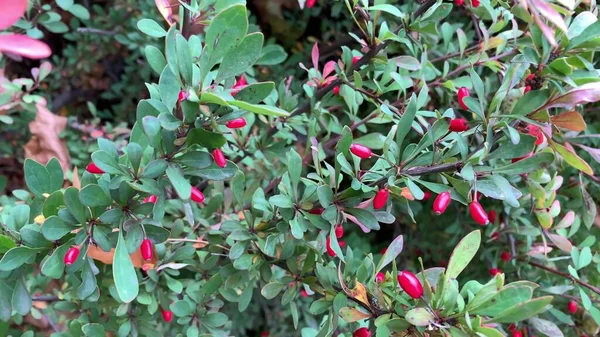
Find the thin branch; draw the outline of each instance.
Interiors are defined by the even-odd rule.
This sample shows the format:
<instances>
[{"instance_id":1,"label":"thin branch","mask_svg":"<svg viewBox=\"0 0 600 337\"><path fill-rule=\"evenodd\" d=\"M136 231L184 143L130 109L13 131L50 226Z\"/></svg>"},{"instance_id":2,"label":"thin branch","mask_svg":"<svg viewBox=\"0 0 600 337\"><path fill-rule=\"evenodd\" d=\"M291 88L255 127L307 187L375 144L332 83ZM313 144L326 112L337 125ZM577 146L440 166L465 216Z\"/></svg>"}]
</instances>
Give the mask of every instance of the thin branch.
<instances>
[{"instance_id":1,"label":"thin branch","mask_svg":"<svg viewBox=\"0 0 600 337\"><path fill-rule=\"evenodd\" d=\"M594 292L599 295L600 295L600 289L576 278L571 275L567 273L564 273L552 268L543 265L532 261L527 261L528 264L537 268L542 269L553 274L561 276L570 280L573 282L578 284Z\"/></svg>"},{"instance_id":2,"label":"thin branch","mask_svg":"<svg viewBox=\"0 0 600 337\"><path fill-rule=\"evenodd\" d=\"M58 296L52 295L42 295L38 296L34 296L32 297L32 301L47 302L52 302L61 301L61 300Z\"/></svg>"}]
</instances>

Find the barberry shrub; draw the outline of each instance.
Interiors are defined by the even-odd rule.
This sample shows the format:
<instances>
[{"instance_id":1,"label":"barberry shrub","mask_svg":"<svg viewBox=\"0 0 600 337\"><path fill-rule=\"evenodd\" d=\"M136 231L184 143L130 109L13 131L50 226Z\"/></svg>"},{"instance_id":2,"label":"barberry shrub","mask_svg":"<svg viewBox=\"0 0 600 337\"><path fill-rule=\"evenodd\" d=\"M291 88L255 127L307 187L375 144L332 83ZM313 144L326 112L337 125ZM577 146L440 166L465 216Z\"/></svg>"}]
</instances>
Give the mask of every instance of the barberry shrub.
<instances>
[{"instance_id":1,"label":"barberry shrub","mask_svg":"<svg viewBox=\"0 0 600 337\"><path fill-rule=\"evenodd\" d=\"M164 42L164 49L146 48L146 63L159 77L158 83L147 83L149 99L140 100L128 144L120 149L102 137L86 171L73 177L71 186L63 186L64 172L55 158L47 163L25 161L26 201L3 211L0 244L0 317L3 336L28 330L23 317L46 318L61 325L52 336L228 336L233 335L372 336L593 336L600 325L598 255L594 257L596 205L586 188L597 181L591 166L576 153L579 148L598 157L599 150L580 144L594 135L586 129L584 104L600 101L600 90L594 56L600 24L589 4L564 1L527 0L512 4L488 0L451 3L429 0L404 4L350 0L343 2L357 29L351 35L361 47L342 47L335 59L321 59L318 43L313 46L306 77L268 80L253 66L260 60L267 65L272 50L263 49L263 34L250 27L245 1L192 1L179 8L179 22L160 23L147 18L137 23L141 32ZM190 25L200 20L207 24L202 33L191 34ZM327 4L308 1L311 10ZM61 284L45 293L49 282Z\"/></svg>"}]
</instances>

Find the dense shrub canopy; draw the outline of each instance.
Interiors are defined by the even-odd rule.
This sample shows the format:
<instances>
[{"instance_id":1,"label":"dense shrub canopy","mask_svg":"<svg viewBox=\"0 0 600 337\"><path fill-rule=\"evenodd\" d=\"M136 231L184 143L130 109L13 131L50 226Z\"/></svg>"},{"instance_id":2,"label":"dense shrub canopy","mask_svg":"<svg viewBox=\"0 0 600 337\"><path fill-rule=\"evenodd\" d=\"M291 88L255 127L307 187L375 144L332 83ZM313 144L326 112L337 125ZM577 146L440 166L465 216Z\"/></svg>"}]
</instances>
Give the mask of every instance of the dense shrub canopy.
<instances>
[{"instance_id":1,"label":"dense shrub canopy","mask_svg":"<svg viewBox=\"0 0 600 337\"><path fill-rule=\"evenodd\" d=\"M398 3L384 0L300 1L219 0L82 2L10 0L0 18L0 62L7 76L0 89L0 150L7 164L0 165L0 224L0 336L303 336L405 336L450 337L594 336L600 332L600 259L598 254L596 206L600 155L596 102L600 100L600 79L596 67L600 28L595 3L536 0L514 1L467 0Z\"/></svg>"}]
</instances>

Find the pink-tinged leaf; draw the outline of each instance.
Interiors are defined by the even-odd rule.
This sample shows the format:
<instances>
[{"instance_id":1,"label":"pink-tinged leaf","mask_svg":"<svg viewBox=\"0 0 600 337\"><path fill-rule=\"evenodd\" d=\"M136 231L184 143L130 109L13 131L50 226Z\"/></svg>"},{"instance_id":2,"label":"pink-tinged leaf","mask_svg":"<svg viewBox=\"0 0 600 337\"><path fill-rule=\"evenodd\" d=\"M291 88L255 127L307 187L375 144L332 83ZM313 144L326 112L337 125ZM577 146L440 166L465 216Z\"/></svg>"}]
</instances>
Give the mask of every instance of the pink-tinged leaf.
<instances>
[{"instance_id":1,"label":"pink-tinged leaf","mask_svg":"<svg viewBox=\"0 0 600 337\"><path fill-rule=\"evenodd\" d=\"M347 213L344 213L344 216L349 220L358 225L364 233L369 233L371 230L365 226L355 217L354 216Z\"/></svg>"},{"instance_id":2,"label":"pink-tinged leaf","mask_svg":"<svg viewBox=\"0 0 600 337\"><path fill-rule=\"evenodd\" d=\"M552 204L549 211L550 216L554 218L558 216L560 213L561 209L561 205L559 200L555 200Z\"/></svg>"},{"instance_id":3,"label":"pink-tinged leaf","mask_svg":"<svg viewBox=\"0 0 600 337\"><path fill-rule=\"evenodd\" d=\"M312 60L314 69L316 70L320 69L318 67L319 54L320 56L318 45L315 41L315 43L312 49Z\"/></svg>"},{"instance_id":4,"label":"pink-tinged leaf","mask_svg":"<svg viewBox=\"0 0 600 337\"><path fill-rule=\"evenodd\" d=\"M566 33L568 30L567 26L562 16L544 0L530 0L533 6L532 5L533 10L537 10L539 14L540 14L555 25L559 29Z\"/></svg>"},{"instance_id":5,"label":"pink-tinged leaf","mask_svg":"<svg viewBox=\"0 0 600 337\"><path fill-rule=\"evenodd\" d=\"M175 22L171 5L168 0L155 0L155 4L160 13L167 22L168 24L172 26Z\"/></svg>"},{"instance_id":6,"label":"pink-tinged leaf","mask_svg":"<svg viewBox=\"0 0 600 337\"><path fill-rule=\"evenodd\" d=\"M575 219L575 215L574 211L569 211L563 218L554 228L555 229L561 229L570 227L573 223Z\"/></svg>"},{"instance_id":7,"label":"pink-tinged leaf","mask_svg":"<svg viewBox=\"0 0 600 337\"><path fill-rule=\"evenodd\" d=\"M52 51L46 43L29 37L24 35L12 34L8 34L4 35L0 35L0 52L5 52L14 54L33 59L41 59L49 57L52 53Z\"/></svg>"},{"instance_id":8,"label":"pink-tinged leaf","mask_svg":"<svg viewBox=\"0 0 600 337\"><path fill-rule=\"evenodd\" d=\"M568 253L572 252L573 246L570 241L566 238L562 236L555 234L546 233L550 240L561 250Z\"/></svg>"},{"instance_id":9,"label":"pink-tinged leaf","mask_svg":"<svg viewBox=\"0 0 600 337\"><path fill-rule=\"evenodd\" d=\"M596 162L600 163L600 149L593 148L579 144L575 143L573 144L579 147L592 156L592 157Z\"/></svg>"},{"instance_id":10,"label":"pink-tinged leaf","mask_svg":"<svg viewBox=\"0 0 600 337\"><path fill-rule=\"evenodd\" d=\"M359 310L356 308L346 307L342 307L339 312L340 316L344 320L349 323L356 322L365 319L370 318L372 315Z\"/></svg>"},{"instance_id":11,"label":"pink-tinged leaf","mask_svg":"<svg viewBox=\"0 0 600 337\"><path fill-rule=\"evenodd\" d=\"M553 250L552 247L548 247L544 245L534 245L536 246L532 246L530 250L527 254L528 255L532 256L539 255L545 255L549 253Z\"/></svg>"},{"instance_id":12,"label":"pink-tinged leaf","mask_svg":"<svg viewBox=\"0 0 600 337\"><path fill-rule=\"evenodd\" d=\"M335 71L335 65L336 65L335 61L328 61L324 67L322 76L325 78L329 76L329 74L330 74Z\"/></svg>"},{"instance_id":13,"label":"pink-tinged leaf","mask_svg":"<svg viewBox=\"0 0 600 337\"><path fill-rule=\"evenodd\" d=\"M588 83L573 89L564 94L554 98L550 100L547 104L542 107L544 109L555 107L569 108L575 105L585 103L589 103L596 102L600 100L600 82L591 82L593 83Z\"/></svg>"},{"instance_id":14,"label":"pink-tinged leaf","mask_svg":"<svg viewBox=\"0 0 600 337\"><path fill-rule=\"evenodd\" d=\"M5 0L0 2L1 6L0 15L0 30L5 29L11 26L19 20L25 13L27 9L28 5L28 0Z\"/></svg>"},{"instance_id":15,"label":"pink-tinged leaf","mask_svg":"<svg viewBox=\"0 0 600 337\"><path fill-rule=\"evenodd\" d=\"M533 12L533 18L536 23L546 38L549 43L553 46L557 45L555 38L555 33L553 29L546 25L537 12Z\"/></svg>"}]
</instances>

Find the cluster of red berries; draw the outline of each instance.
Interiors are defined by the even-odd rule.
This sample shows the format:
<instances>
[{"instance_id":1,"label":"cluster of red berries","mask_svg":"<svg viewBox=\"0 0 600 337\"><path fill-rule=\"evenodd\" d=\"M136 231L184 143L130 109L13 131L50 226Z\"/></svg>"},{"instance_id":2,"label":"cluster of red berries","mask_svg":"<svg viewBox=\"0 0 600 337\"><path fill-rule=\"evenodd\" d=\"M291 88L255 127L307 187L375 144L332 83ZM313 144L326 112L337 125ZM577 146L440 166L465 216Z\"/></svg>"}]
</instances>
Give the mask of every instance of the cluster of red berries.
<instances>
[{"instance_id":1,"label":"cluster of red berries","mask_svg":"<svg viewBox=\"0 0 600 337\"><path fill-rule=\"evenodd\" d=\"M475 198L469 205L469 211L471 216L475 222L483 226L487 225L490 221L487 213L479 202ZM439 194L434 201L433 206L433 211L436 215L440 215L445 212L447 208L451 201L451 194L448 190Z\"/></svg>"},{"instance_id":2,"label":"cluster of red berries","mask_svg":"<svg viewBox=\"0 0 600 337\"><path fill-rule=\"evenodd\" d=\"M476 8L479 7L480 3L480 0L471 0L471 3L472 7ZM464 4L464 0L454 0L454 4L458 6L463 6Z\"/></svg>"}]
</instances>

